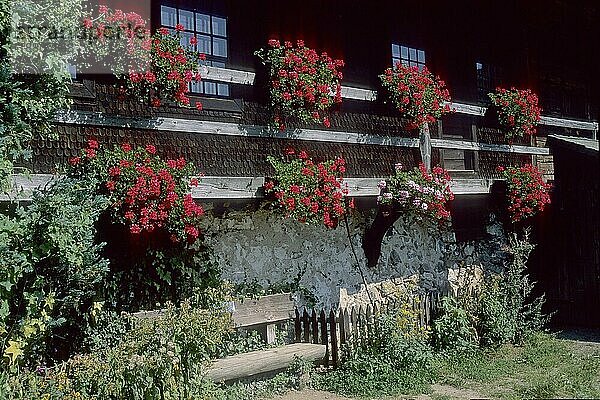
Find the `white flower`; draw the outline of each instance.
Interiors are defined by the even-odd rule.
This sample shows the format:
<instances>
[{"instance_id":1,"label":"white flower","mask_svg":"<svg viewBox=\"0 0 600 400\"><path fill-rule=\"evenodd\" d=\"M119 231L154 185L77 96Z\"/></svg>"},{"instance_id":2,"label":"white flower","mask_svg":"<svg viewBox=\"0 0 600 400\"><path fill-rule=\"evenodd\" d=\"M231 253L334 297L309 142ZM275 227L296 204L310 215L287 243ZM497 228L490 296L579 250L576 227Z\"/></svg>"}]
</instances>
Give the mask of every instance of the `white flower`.
<instances>
[{"instance_id":1,"label":"white flower","mask_svg":"<svg viewBox=\"0 0 600 400\"><path fill-rule=\"evenodd\" d=\"M415 199L413 202L413 205L418 206L416 207L420 206L421 202L419 199Z\"/></svg>"},{"instance_id":2,"label":"white flower","mask_svg":"<svg viewBox=\"0 0 600 400\"><path fill-rule=\"evenodd\" d=\"M392 193L388 192L387 192L383 194L383 197L386 199L392 199L393 197Z\"/></svg>"},{"instance_id":3,"label":"white flower","mask_svg":"<svg viewBox=\"0 0 600 400\"><path fill-rule=\"evenodd\" d=\"M426 203L422 203L421 206L423 209L424 210L426 211L428 208L428 204Z\"/></svg>"},{"instance_id":4,"label":"white flower","mask_svg":"<svg viewBox=\"0 0 600 400\"><path fill-rule=\"evenodd\" d=\"M395 169L397 172L401 171L403 167L402 163L399 162L394 165Z\"/></svg>"},{"instance_id":5,"label":"white flower","mask_svg":"<svg viewBox=\"0 0 600 400\"><path fill-rule=\"evenodd\" d=\"M386 181L383 180L378 183L378 187L381 189L386 188Z\"/></svg>"},{"instance_id":6,"label":"white flower","mask_svg":"<svg viewBox=\"0 0 600 400\"><path fill-rule=\"evenodd\" d=\"M409 197L409 192L405 190L402 190L398 192L398 193L400 197L400 198L405 199Z\"/></svg>"}]
</instances>

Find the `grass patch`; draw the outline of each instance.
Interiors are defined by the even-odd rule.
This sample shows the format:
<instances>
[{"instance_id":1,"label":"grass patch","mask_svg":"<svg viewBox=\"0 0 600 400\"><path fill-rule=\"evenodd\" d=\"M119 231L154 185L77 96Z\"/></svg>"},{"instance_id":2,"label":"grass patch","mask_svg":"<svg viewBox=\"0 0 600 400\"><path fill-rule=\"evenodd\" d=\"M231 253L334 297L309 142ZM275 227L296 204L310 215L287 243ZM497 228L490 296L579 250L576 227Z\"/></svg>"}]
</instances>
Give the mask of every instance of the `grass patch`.
<instances>
[{"instance_id":1,"label":"grass patch","mask_svg":"<svg viewBox=\"0 0 600 400\"><path fill-rule=\"evenodd\" d=\"M527 339L522 347L510 346L503 346L493 350L471 352L470 354L435 360L435 369L438 382L458 387L474 389L484 394L503 399L569 397L600 398L600 346L590 347L585 352L577 349L572 342L561 340L546 334L534 334Z\"/></svg>"}]
</instances>

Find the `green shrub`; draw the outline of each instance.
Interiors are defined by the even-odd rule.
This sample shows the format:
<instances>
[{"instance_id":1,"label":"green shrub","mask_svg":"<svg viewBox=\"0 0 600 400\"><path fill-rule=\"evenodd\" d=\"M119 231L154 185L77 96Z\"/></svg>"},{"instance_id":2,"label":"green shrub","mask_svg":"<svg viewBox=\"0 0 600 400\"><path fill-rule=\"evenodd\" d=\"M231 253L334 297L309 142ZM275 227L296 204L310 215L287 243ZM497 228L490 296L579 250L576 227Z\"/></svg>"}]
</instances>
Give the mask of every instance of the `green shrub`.
<instances>
[{"instance_id":1,"label":"green shrub","mask_svg":"<svg viewBox=\"0 0 600 400\"><path fill-rule=\"evenodd\" d=\"M438 350L448 353L468 352L473 350L477 347L478 341L477 332L474 326L473 321L465 309L461 307L459 301L454 297L447 296L442 300L441 315L435 319L433 323L432 336L434 347Z\"/></svg>"},{"instance_id":2,"label":"green shrub","mask_svg":"<svg viewBox=\"0 0 600 400\"><path fill-rule=\"evenodd\" d=\"M481 344L487 346L495 346L505 343L520 344L529 333L542 329L549 318L542 313L542 307L545 301L544 296L530 298L535 285L526 274L527 262L528 257L533 247L529 240L529 232L526 230L524 238L518 238L514 233L509 238L509 251L511 258L502 274L494 276L487 280L479 300L477 329L479 333Z\"/></svg>"},{"instance_id":3,"label":"green shrub","mask_svg":"<svg viewBox=\"0 0 600 400\"><path fill-rule=\"evenodd\" d=\"M428 332L418 326L416 314L405 300L398 309L391 313L378 315L369 329L368 339L359 340L354 338L344 351L343 362L338 370L314 377L314 386L346 395L356 396L382 396L412 393L420 393L425 390L430 378L430 367L433 355L432 350L428 343Z\"/></svg>"},{"instance_id":4,"label":"green shrub","mask_svg":"<svg viewBox=\"0 0 600 400\"><path fill-rule=\"evenodd\" d=\"M45 191L34 193L31 205L18 208L14 216L0 215L0 262L4 267L0 272L0 331L4 351L12 364L23 361L31 365L36 365L67 357L82 342L82 334L90 322L90 315L97 291L108 270L108 262L99 255L103 245L95 242L95 224L98 216L105 206L105 198L91 194L86 181L65 178L58 181Z\"/></svg>"}]
</instances>

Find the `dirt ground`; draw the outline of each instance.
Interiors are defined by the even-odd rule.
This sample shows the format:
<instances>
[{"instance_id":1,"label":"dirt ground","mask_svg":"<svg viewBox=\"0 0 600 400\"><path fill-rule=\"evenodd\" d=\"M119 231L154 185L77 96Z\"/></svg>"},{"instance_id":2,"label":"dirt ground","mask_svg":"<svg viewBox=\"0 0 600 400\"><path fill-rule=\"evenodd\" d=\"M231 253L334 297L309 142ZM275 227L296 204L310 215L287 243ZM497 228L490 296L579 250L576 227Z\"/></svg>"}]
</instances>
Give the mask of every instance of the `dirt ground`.
<instances>
[{"instance_id":1,"label":"dirt ground","mask_svg":"<svg viewBox=\"0 0 600 400\"><path fill-rule=\"evenodd\" d=\"M450 386L434 384L432 385L433 393L430 395L420 395L416 397L402 397L384 398L386 400L412 399L417 400L427 400L439 398L466 399L481 398L486 398L475 391L463 389L458 389ZM300 391L292 391L282 396L276 397L273 400L353 400L350 398L337 395L332 393L308 389Z\"/></svg>"}]
</instances>

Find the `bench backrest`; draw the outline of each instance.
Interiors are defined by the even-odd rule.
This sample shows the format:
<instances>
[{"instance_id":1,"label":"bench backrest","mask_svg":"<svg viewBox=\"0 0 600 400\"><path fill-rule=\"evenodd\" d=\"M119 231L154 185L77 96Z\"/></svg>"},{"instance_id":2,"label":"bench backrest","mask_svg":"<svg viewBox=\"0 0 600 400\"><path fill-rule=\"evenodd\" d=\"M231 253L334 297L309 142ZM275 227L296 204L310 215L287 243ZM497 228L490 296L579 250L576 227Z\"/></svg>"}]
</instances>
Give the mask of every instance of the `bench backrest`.
<instances>
[{"instance_id":1,"label":"bench backrest","mask_svg":"<svg viewBox=\"0 0 600 400\"><path fill-rule=\"evenodd\" d=\"M273 324L286 321L294 317L295 309L295 304L289 293L287 294L278 294L263 296L256 299L246 298L241 301L235 301L233 305L232 316L235 327L246 327L265 324Z\"/></svg>"},{"instance_id":2,"label":"bench backrest","mask_svg":"<svg viewBox=\"0 0 600 400\"><path fill-rule=\"evenodd\" d=\"M247 298L235 301L230 306L234 327L246 327L269 324L274 324L286 321L294 317L295 309L295 304L289 293L285 294L278 294L263 296L257 299ZM150 311L141 311L131 314L134 318L154 318L164 313L164 310L154 310Z\"/></svg>"}]
</instances>

